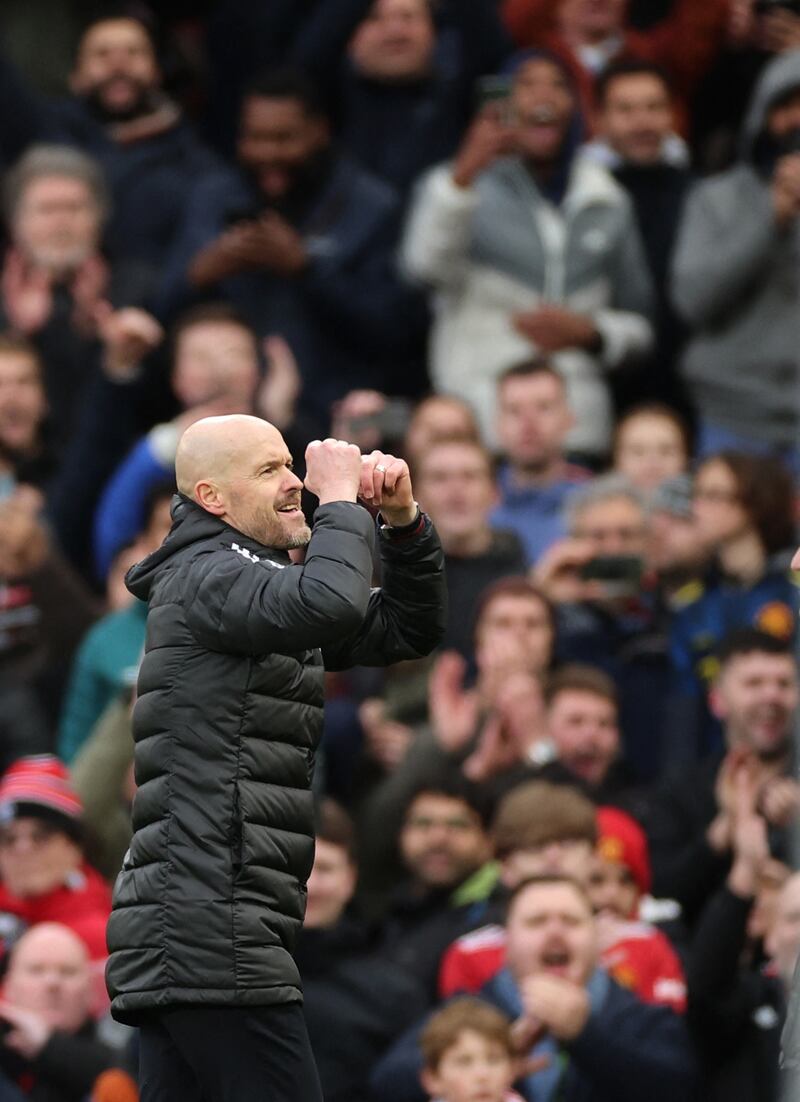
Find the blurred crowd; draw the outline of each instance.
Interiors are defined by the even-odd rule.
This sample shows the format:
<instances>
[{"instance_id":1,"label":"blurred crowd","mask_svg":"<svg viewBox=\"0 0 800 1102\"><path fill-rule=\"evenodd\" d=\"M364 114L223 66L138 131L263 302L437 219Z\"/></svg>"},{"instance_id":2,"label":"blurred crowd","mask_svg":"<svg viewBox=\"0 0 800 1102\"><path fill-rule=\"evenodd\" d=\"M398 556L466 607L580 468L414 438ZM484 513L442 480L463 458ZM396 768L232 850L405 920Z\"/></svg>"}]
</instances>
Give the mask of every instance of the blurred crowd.
<instances>
[{"instance_id":1,"label":"blurred crowd","mask_svg":"<svg viewBox=\"0 0 800 1102\"><path fill-rule=\"evenodd\" d=\"M329 675L325 730L315 766L319 839L297 961L326 1102L771 1102L790 1089L794 1050L778 1061L800 941L800 793L793 741L800 699L795 653L800 456L800 3L795 0L235 0L119 6L44 1L0 12L0 944L0 1102L136 1102L136 1033L111 1021L102 978L111 886L129 844L135 784L130 716L148 609L125 590L125 570L159 546L169 530L177 440L205 415L256 413L281 429L301 474L306 443L328 435L403 456L445 548L449 602L446 642L431 660Z\"/></svg>"}]
</instances>

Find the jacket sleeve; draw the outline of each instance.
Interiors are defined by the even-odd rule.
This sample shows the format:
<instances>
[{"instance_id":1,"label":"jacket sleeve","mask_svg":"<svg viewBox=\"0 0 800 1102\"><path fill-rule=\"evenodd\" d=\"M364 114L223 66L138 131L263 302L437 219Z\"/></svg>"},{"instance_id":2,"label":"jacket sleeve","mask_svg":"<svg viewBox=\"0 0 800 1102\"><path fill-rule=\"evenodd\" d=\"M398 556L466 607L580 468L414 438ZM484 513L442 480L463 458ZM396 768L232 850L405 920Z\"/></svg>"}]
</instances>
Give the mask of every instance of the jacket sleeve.
<instances>
[{"instance_id":1,"label":"jacket sleeve","mask_svg":"<svg viewBox=\"0 0 800 1102\"><path fill-rule=\"evenodd\" d=\"M696 914L709 893L722 881L730 864L729 859L714 852L709 845L704 830L698 832L696 822L687 814L679 778L662 787L652 800L647 821L647 829L653 872L653 892L657 898L676 899L690 917Z\"/></svg>"},{"instance_id":2,"label":"jacket sleeve","mask_svg":"<svg viewBox=\"0 0 800 1102\"><path fill-rule=\"evenodd\" d=\"M467 267L466 261L471 237L473 215L478 204L478 196L473 188L460 188L452 181L450 165L440 165L425 176L416 188L401 247L401 265L408 277L421 282L444 287L456 286L464 277Z\"/></svg>"},{"instance_id":3,"label":"jacket sleeve","mask_svg":"<svg viewBox=\"0 0 800 1102\"><path fill-rule=\"evenodd\" d=\"M34 1063L35 1073L57 1085L60 1094L81 1097L90 1091L95 1081L102 1072L112 1067L119 1066L120 1060L110 1048L96 1039L54 1032Z\"/></svg>"},{"instance_id":4,"label":"jacket sleeve","mask_svg":"<svg viewBox=\"0 0 800 1102\"><path fill-rule=\"evenodd\" d=\"M724 43L728 17L728 6L725 0L703 0L702 4L694 0L677 0L668 16L646 31L629 32L630 52L635 56L652 61L669 71L681 92L690 92L714 62Z\"/></svg>"},{"instance_id":5,"label":"jacket sleeve","mask_svg":"<svg viewBox=\"0 0 800 1102\"><path fill-rule=\"evenodd\" d=\"M231 548L199 556L187 579L186 621L190 631L201 645L215 651L245 654L277 653L290 654L331 644L337 639L352 635L364 621L370 599L374 524L368 512L354 503L334 502L318 508L304 565L280 567L267 561L254 562Z\"/></svg>"},{"instance_id":6,"label":"jacket sleeve","mask_svg":"<svg viewBox=\"0 0 800 1102\"><path fill-rule=\"evenodd\" d=\"M671 290L675 308L683 319L692 327L706 327L720 321L727 312L742 305L742 301L767 270L780 237L767 188L750 190L747 210L742 210L740 205L729 207L721 203L714 180L696 185L687 200L677 238L671 276Z\"/></svg>"},{"instance_id":7,"label":"jacket sleeve","mask_svg":"<svg viewBox=\"0 0 800 1102\"><path fill-rule=\"evenodd\" d=\"M427 1096L420 1083L420 1074L423 1064L420 1041L426 1021L417 1024L400 1037L374 1067L370 1079L370 1098L375 1102L424 1102Z\"/></svg>"},{"instance_id":8,"label":"jacket sleeve","mask_svg":"<svg viewBox=\"0 0 800 1102\"><path fill-rule=\"evenodd\" d=\"M641 1003L627 995L625 1003L610 1014L604 1010L593 1012L580 1035L567 1046L571 1058L592 1084L598 1096L613 1098L620 1102L670 1102L692 1098L696 1071L694 1058L685 1021L671 1010Z\"/></svg>"},{"instance_id":9,"label":"jacket sleeve","mask_svg":"<svg viewBox=\"0 0 800 1102\"><path fill-rule=\"evenodd\" d=\"M364 354L384 355L387 351L396 356L409 349L416 350L424 339L428 319L427 302L419 290L402 278L397 259L397 243L401 228L399 210L393 200L390 205L381 198L371 211L367 208L363 217L370 216L373 223L372 231L362 247L350 255L333 252L330 256L318 255L312 256L298 285L315 314L336 330L346 329L358 343Z\"/></svg>"},{"instance_id":10,"label":"jacket sleeve","mask_svg":"<svg viewBox=\"0 0 800 1102\"><path fill-rule=\"evenodd\" d=\"M592 317L604 341L601 356L605 368L614 368L629 360L644 357L653 345L653 331L650 319L654 309L654 295L651 278L641 239L630 204L625 201L626 214L618 248L612 263L612 301L610 307L599 310Z\"/></svg>"},{"instance_id":11,"label":"jacket sleeve","mask_svg":"<svg viewBox=\"0 0 800 1102\"><path fill-rule=\"evenodd\" d=\"M323 653L326 669L333 670L348 668L354 665L379 666L426 656L442 641L446 624L447 598L444 576L444 555L437 535L429 519L423 514L420 520L420 531L406 538L397 538L383 529L380 534L383 579L381 587L371 592L365 617L356 631L348 636L326 644Z\"/></svg>"},{"instance_id":12,"label":"jacket sleeve","mask_svg":"<svg viewBox=\"0 0 800 1102\"><path fill-rule=\"evenodd\" d=\"M95 515L93 541L95 567L98 577L106 578L116 553L138 534L143 521L147 497L154 486L174 476L174 467L165 467L155 453L149 435L137 444L114 473L104 490Z\"/></svg>"},{"instance_id":13,"label":"jacket sleeve","mask_svg":"<svg viewBox=\"0 0 800 1102\"><path fill-rule=\"evenodd\" d=\"M747 924L753 901L736 896L725 885L707 904L695 929L688 975L690 1016L697 1035L706 1043L726 1043L750 1023L752 1013L762 1001L761 980L758 975L744 973L740 966L740 959L747 940Z\"/></svg>"},{"instance_id":14,"label":"jacket sleeve","mask_svg":"<svg viewBox=\"0 0 800 1102\"><path fill-rule=\"evenodd\" d=\"M109 689L102 676L99 665L104 639L95 626L87 635L77 653L72 668L59 726L57 750L59 756L65 763L70 763L88 736L108 700Z\"/></svg>"}]
</instances>

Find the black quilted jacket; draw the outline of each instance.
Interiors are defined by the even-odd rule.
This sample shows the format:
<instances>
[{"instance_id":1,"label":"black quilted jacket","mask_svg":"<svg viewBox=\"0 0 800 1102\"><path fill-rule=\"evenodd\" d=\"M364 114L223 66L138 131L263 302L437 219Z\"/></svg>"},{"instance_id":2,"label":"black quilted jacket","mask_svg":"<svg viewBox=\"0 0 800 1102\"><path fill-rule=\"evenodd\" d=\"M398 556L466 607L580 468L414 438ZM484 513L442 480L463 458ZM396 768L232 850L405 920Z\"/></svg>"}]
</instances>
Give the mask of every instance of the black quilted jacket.
<instances>
[{"instance_id":1,"label":"black quilted jacket","mask_svg":"<svg viewBox=\"0 0 800 1102\"><path fill-rule=\"evenodd\" d=\"M370 590L376 528L368 512L353 503L332 503L318 508L304 566L290 565L287 554L264 548L180 496L173 507L174 528L161 548L131 570L126 581L133 594L149 602L147 638L134 715L137 792L133 809L134 837L115 886L114 909L109 922L107 979L115 1018L135 1023L141 1012L175 1004L260 1005L300 1000L300 979L290 953L305 910L305 883L313 862L313 813L310 780L322 723L324 669L384 664L427 654L442 638L446 609L442 551L427 517L412 535L380 532L383 588Z\"/></svg>"}]
</instances>

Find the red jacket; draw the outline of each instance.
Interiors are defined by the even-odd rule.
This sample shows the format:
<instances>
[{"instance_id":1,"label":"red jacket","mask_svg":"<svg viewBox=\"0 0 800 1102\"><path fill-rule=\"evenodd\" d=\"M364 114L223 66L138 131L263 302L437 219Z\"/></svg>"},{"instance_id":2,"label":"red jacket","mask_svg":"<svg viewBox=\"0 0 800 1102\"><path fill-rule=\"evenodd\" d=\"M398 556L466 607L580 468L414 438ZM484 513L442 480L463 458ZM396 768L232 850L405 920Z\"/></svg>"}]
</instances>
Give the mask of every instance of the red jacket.
<instances>
[{"instance_id":1,"label":"red jacket","mask_svg":"<svg viewBox=\"0 0 800 1102\"><path fill-rule=\"evenodd\" d=\"M68 877L64 885L44 895L26 898L22 898L12 895L4 885L0 884L0 914L13 915L28 926L43 922L55 922L64 924L76 933L85 944L93 962L107 958L105 930L111 907L111 892L105 880L89 864L85 863Z\"/></svg>"},{"instance_id":2,"label":"red jacket","mask_svg":"<svg viewBox=\"0 0 800 1102\"><path fill-rule=\"evenodd\" d=\"M716 59L723 46L728 16L728 0L676 0L671 14L648 30L626 30L618 56L652 62L666 70L674 82L681 129L686 133L688 118L687 100ZM570 48L560 35L555 25L553 0L503 0L503 17L515 41L522 47L536 46L551 49L572 63L572 67L577 74L582 103L588 121L594 113L592 77L582 67Z\"/></svg>"},{"instance_id":3,"label":"red jacket","mask_svg":"<svg viewBox=\"0 0 800 1102\"><path fill-rule=\"evenodd\" d=\"M640 922L629 922L620 927L621 936L601 953L600 962L616 982L635 993L643 1002L666 1006L678 1013L684 1013L686 1008L686 986L682 966L666 936L656 928ZM444 956L439 975L439 993L443 999L458 994L476 994L505 964L505 932L502 926L490 925L464 935L452 944Z\"/></svg>"}]
</instances>

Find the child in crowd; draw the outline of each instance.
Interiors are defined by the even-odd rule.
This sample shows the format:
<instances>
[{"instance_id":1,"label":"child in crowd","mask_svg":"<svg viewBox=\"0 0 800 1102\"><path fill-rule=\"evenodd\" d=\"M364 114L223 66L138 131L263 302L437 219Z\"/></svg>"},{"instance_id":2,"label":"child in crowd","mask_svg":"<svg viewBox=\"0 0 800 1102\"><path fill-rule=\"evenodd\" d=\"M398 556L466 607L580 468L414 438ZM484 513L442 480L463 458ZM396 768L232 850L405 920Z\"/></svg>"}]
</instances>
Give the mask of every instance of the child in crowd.
<instances>
[{"instance_id":1,"label":"child in crowd","mask_svg":"<svg viewBox=\"0 0 800 1102\"><path fill-rule=\"evenodd\" d=\"M515 1062L510 1021L502 1012L479 1000L465 997L455 999L431 1017L421 1037L424 1067L421 1073L422 1083L430 1098L441 1102L522 1102L511 1089L515 1076Z\"/></svg>"},{"instance_id":2,"label":"child in crowd","mask_svg":"<svg viewBox=\"0 0 800 1102\"><path fill-rule=\"evenodd\" d=\"M648 495L667 479L677 477L687 471L691 454L691 441L689 429L684 420L670 407L656 403L647 403L633 408L621 418L616 427L613 444L613 469L626 476L636 488Z\"/></svg>"}]
</instances>

